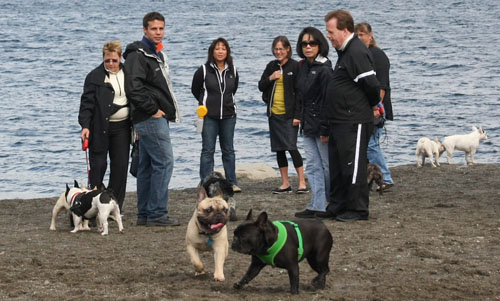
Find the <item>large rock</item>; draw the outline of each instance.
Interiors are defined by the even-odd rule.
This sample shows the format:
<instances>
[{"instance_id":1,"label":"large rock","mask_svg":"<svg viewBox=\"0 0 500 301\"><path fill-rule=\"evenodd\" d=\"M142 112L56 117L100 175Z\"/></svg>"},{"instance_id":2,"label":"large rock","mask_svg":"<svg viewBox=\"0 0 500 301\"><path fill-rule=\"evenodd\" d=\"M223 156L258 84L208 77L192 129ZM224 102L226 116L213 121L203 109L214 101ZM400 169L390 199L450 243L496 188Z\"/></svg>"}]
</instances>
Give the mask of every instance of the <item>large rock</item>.
<instances>
[{"instance_id":1,"label":"large rock","mask_svg":"<svg viewBox=\"0 0 500 301\"><path fill-rule=\"evenodd\" d=\"M258 180L275 177L279 177L278 173L271 167L265 164L261 163L255 164L236 164L236 174L237 178L246 178L254 180ZM214 169L224 175L224 169Z\"/></svg>"}]
</instances>

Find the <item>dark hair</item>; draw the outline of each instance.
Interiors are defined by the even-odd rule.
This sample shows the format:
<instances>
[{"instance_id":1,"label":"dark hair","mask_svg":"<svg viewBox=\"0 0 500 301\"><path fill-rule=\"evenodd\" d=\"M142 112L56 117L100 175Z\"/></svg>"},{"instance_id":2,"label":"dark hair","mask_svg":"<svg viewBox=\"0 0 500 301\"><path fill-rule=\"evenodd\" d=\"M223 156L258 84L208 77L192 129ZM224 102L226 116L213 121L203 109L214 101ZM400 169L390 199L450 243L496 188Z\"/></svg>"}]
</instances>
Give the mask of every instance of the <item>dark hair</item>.
<instances>
[{"instance_id":1,"label":"dark hair","mask_svg":"<svg viewBox=\"0 0 500 301\"><path fill-rule=\"evenodd\" d=\"M292 50L291 45L287 37L285 36L278 36L273 40L272 45L272 49L271 49L274 56L274 49L279 41L280 41L287 50L287 57L289 60L292 56Z\"/></svg>"},{"instance_id":2,"label":"dark hair","mask_svg":"<svg viewBox=\"0 0 500 301\"><path fill-rule=\"evenodd\" d=\"M353 34L354 30L354 21L352 16L348 11L342 10L333 10L335 11L330 11L325 17L325 24L333 18L337 18L337 29L341 30L346 29Z\"/></svg>"},{"instance_id":3,"label":"dark hair","mask_svg":"<svg viewBox=\"0 0 500 301\"><path fill-rule=\"evenodd\" d=\"M324 57L328 57L329 47L328 42L324 36L321 32L321 31L314 27L305 27L301 32L298 37L296 49L297 53L301 58L305 58L305 57L303 53L301 42L302 44L303 35L308 34L314 38L314 40L318 42L319 49L318 54Z\"/></svg>"},{"instance_id":4,"label":"dark hair","mask_svg":"<svg viewBox=\"0 0 500 301\"><path fill-rule=\"evenodd\" d=\"M165 19L163 15L161 13L157 12L148 12L143 18L143 27L147 29L148 27L148 23L152 21L157 20L161 21L165 23Z\"/></svg>"},{"instance_id":5,"label":"dark hair","mask_svg":"<svg viewBox=\"0 0 500 301\"><path fill-rule=\"evenodd\" d=\"M224 44L226 48L227 52L226 62L231 70L233 69L233 62L229 45L226 39L220 37L212 41L211 45L209 46L208 53L207 64L215 63L215 59L214 58L213 53L217 44L220 43Z\"/></svg>"},{"instance_id":6,"label":"dark hair","mask_svg":"<svg viewBox=\"0 0 500 301\"><path fill-rule=\"evenodd\" d=\"M370 40L370 44L368 45L378 47L374 35L373 36L371 25L368 23L358 23L360 24L356 24L354 28L354 32L362 32L367 34L371 34L372 39Z\"/></svg>"}]
</instances>

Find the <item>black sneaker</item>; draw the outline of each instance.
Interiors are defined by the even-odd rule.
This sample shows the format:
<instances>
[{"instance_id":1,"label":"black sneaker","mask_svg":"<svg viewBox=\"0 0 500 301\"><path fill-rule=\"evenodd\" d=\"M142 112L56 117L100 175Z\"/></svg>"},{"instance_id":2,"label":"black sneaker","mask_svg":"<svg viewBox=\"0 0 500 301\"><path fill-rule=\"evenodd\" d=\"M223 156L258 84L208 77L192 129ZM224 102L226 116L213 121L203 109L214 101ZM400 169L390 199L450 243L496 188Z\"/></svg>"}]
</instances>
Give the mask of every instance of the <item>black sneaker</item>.
<instances>
[{"instance_id":1,"label":"black sneaker","mask_svg":"<svg viewBox=\"0 0 500 301\"><path fill-rule=\"evenodd\" d=\"M136 225L139 226L145 226L147 223L147 219L145 218L138 218L136 222Z\"/></svg>"},{"instance_id":2,"label":"black sneaker","mask_svg":"<svg viewBox=\"0 0 500 301\"><path fill-rule=\"evenodd\" d=\"M351 222L361 220L368 220L368 215L359 213L357 212L349 211L347 211L337 216L336 219L337 221L346 222Z\"/></svg>"},{"instance_id":3,"label":"black sneaker","mask_svg":"<svg viewBox=\"0 0 500 301\"><path fill-rule=\"evenodd\" d=\"M289 187L282 189L278 187L278 188L272 190L272 193L275 194L291 193L292 191L291 186L287 186Z\"/></svg>"},{"instance_id":4,"label":"black sneaker","mask_svg":"<svg viewBox=\"0 0 500 301\"><path fill-rule=\"evenodd\" d=\"M315 213L315 217L323 219L335 219L337 215L332 213L333 212L327 211L323 212L319 211Z\"/></svg>"},{"instance_id":5,"label":"black sneaker","mask_svg":"<svg viewBox=\"0 0 500 301\"><path fill-rule=\"evenodd\" d=\"M165 215L161 217L153 220L148 219L146 225L147 227L158 226L179 226L180 224L177 219L169 217Z\"/></svg>"},{"instance_id":6,"label":"black sneaker","mask_svg":"<svg viewBox=\"0 0 500 301\"><path fill-rule=\"evenodd\" d=\"M298 212L295 213L295 217L302 218L314 218L316 213L319 212L313 210L305 209L305 210Z\"/></svg>"}]
</instances>

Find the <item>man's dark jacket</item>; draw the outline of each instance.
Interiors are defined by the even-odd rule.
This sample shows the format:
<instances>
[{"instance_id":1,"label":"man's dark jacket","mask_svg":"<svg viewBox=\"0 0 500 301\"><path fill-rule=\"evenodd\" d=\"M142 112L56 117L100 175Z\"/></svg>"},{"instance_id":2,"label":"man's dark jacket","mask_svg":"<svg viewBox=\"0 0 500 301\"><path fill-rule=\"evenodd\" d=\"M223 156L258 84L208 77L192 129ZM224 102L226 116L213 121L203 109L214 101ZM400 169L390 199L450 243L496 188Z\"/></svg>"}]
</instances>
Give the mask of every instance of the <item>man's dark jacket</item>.
<instances>
[{"instance_id":1,"label":"man's dark jacket","mask_svg":"<svg viewBox=\"0 0 500 301\"><path fill-rule=\"evenodd\" d=\"M162 53L156 54L146 45L139 40L128 45L124 53L125 63L125 71L127 75L125 83L125 90L132 109L132 119L134 124L148 119L160 109L166 114L165 118L170 121L178 121L177 112L177 105L168 85L162 69L168 70L168 64L164 61L165 57Z\"/></svg>"}]
</instances>

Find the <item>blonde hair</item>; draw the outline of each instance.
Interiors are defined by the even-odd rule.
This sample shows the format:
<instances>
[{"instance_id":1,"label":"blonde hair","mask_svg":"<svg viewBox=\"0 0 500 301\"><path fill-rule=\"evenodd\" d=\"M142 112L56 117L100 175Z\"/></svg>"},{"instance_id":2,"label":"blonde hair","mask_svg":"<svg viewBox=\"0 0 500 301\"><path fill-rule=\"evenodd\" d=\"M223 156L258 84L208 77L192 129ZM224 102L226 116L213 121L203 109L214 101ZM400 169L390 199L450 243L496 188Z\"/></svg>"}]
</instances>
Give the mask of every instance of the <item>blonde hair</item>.
<instances>
[{"instance_id":1,"label":"blonde hair","mask_svg":"<svg viewBox=\"0 0 500 301\"><path fill-rule=\"evenodd\" d=\"M102 51L103 53L103 58L106 53L115 52L121 57L122 51L122 46L120 41L116 40L117 41L110 41L105 43Z\"/></svg>"}]
</instances>

